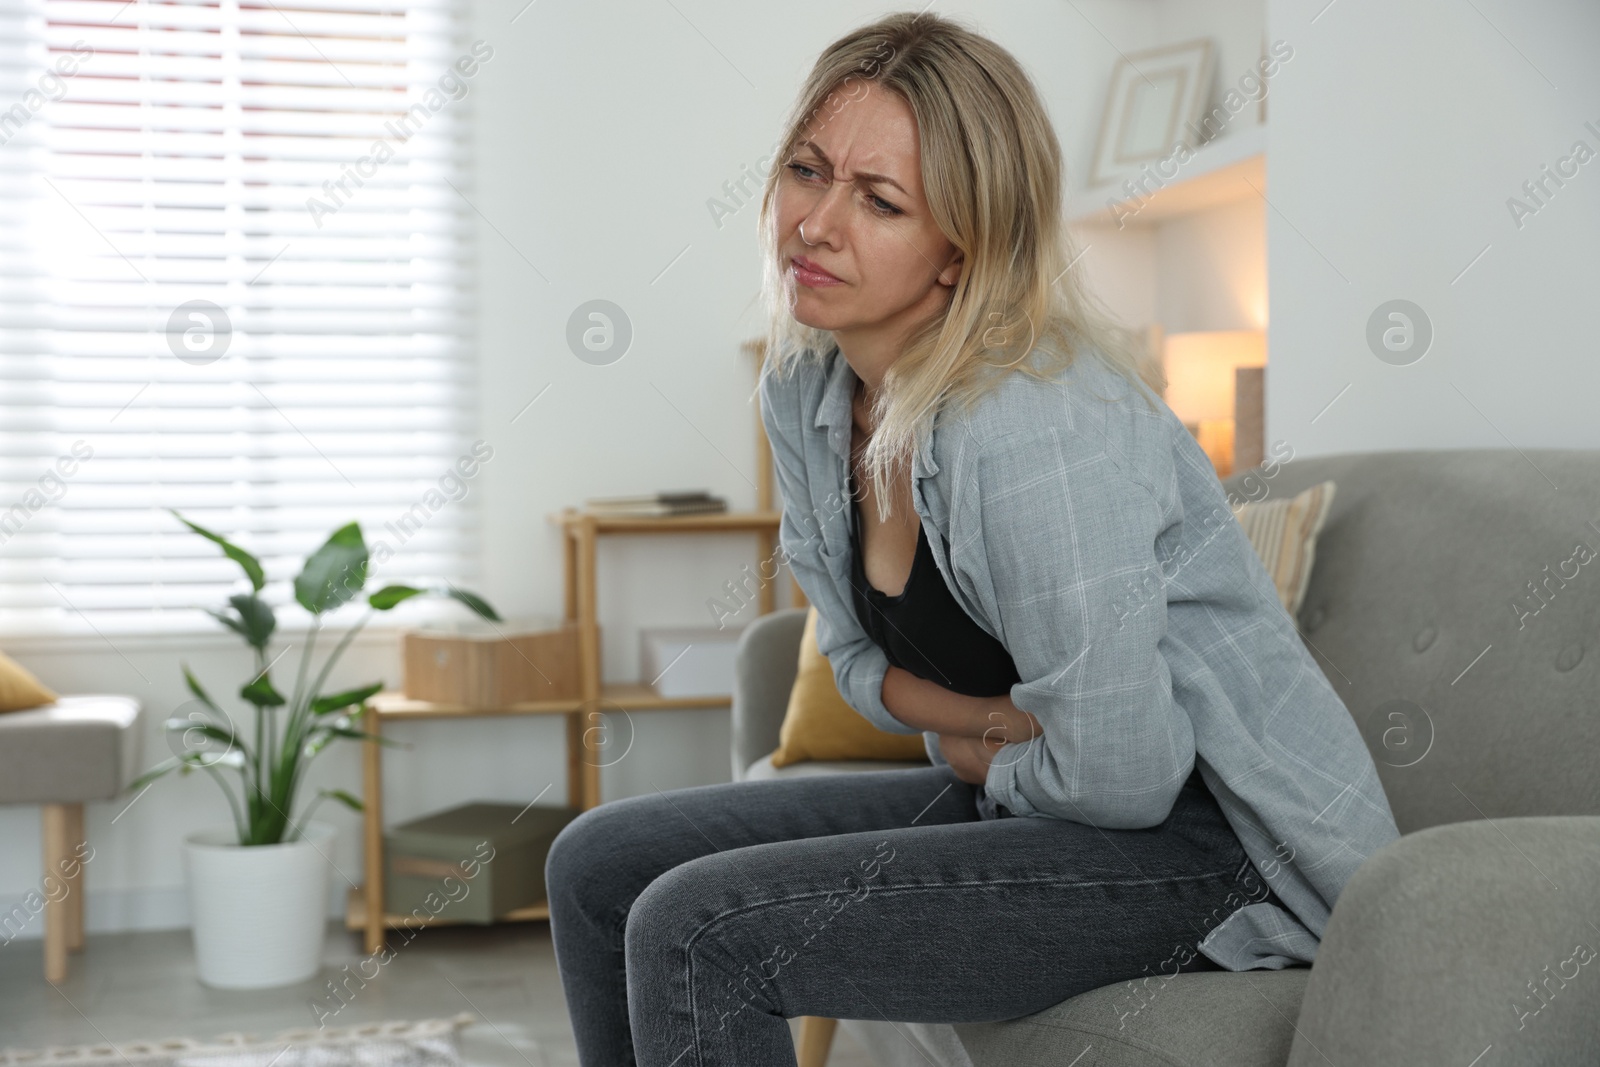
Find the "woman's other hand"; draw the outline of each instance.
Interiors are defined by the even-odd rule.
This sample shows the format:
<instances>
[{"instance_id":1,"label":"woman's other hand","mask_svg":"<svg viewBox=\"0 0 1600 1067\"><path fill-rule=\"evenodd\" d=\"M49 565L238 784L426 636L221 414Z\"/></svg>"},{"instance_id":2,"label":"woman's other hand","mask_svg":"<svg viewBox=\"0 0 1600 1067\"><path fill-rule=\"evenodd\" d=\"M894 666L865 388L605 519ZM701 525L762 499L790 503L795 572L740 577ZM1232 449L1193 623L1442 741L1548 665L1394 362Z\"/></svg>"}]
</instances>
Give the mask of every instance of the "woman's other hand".
<instances>
[{"instance_id":1,"label":"woman's other hand","mask_svg":"<svg viewBox=\"0 0 1600 1067\"><path fill-rule=\"evenodd\" d=\"M985 744L983 739L960 735L940 734L938 738L940 751L958 778L965 783L977 785L984 783L996 749Z\"/></svg>"},{"instance_id":2,"label":"woman's other hand","mask_svg":"<svg viewBox=\"0 0 1600 1067\"><path fill-rule=\"evenodd\" d=\"M975 785L985 783L991 763L1001 748L1008 743L1027 743L1032 739L1042 737L1042 728L1035 716L1009 705L1009 710L993 709L986 714L991 723L981 736L942 733L938 736L940 752L961 781Z\"/></svg>"}]
</instances>

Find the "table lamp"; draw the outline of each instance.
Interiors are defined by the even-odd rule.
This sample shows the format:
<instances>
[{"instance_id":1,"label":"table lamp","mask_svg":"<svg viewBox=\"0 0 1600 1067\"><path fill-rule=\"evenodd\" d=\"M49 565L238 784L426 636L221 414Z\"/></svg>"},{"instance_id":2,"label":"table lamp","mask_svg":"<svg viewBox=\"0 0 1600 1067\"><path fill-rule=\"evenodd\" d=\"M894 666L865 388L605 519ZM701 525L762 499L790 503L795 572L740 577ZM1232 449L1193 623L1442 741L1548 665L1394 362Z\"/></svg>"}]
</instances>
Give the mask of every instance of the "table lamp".
<instances>
[{"instance_id":1,"label":"table lamp","mask_svg":"<svg viewBox=\"0 0 1600 1067\"><path fill-rule=\"evenodd\" d=\"M1196 438L1222 479L1232 474L1234 465L1235 397L1237 367L1264 367L1266 356L1264 330L1231 330L1176 333L1166 335L1163 348L1163 364L1168 384L1163 399Z\"/></svg>"}]
</instances>

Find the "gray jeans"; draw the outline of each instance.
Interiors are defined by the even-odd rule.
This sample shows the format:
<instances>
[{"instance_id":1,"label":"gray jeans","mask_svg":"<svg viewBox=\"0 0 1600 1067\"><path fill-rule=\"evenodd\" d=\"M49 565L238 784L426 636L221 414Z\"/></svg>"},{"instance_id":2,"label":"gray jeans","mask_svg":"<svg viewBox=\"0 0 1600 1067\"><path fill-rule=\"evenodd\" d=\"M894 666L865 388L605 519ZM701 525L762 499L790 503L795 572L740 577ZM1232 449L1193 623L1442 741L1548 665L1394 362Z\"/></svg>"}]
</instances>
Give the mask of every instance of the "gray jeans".
<instances>
[{"instance_id":1,"label":"gray jeans","mask_svg":"<svg viewBox=\"0 0 1600 1067\"><path fill-rule=\"evenodd\" d=\"M561 830L545 868L555 951L582 1067L792 1067L796 1061L787 1019L802 1016L925 1022L1004 1020L1032 1014L1094 987L1185 971L1220 969L1194 947L1236 907L1275 896L1259 878L1209 790L1193 775L1162 825L1140 830L1108 830L1046 817L980 819L973 787L939 766L687 787L614 801L589 809ZM1118 1012L1131 1015L1143 1002L1132 983Z\"/></svg>"}]
</instances>

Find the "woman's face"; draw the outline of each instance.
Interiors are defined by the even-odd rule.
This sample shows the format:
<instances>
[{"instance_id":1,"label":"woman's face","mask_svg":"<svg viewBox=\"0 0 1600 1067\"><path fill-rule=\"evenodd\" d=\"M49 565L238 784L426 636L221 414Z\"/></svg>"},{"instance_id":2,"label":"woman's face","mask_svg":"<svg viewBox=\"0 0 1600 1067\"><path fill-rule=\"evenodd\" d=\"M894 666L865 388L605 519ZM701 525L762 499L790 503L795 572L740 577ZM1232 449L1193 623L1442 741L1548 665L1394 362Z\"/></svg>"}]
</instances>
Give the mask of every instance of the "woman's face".
<instances>
[{"instance_id":1,"label":"woman's face","mask_svg":"<svg viewBox=\"0 0 1600 1067\"><path fill-rule=\"evenodd\" d=\"M776 203L780 257L794 317L806 326L833 331L844 348L851 337L879 340L898 338L945 307L960 271L959 254L931 218L921 180L919 133L910 107L901 96L856 78L832 95L813 117L779 178Z\"/></svg>"}]
</instances>

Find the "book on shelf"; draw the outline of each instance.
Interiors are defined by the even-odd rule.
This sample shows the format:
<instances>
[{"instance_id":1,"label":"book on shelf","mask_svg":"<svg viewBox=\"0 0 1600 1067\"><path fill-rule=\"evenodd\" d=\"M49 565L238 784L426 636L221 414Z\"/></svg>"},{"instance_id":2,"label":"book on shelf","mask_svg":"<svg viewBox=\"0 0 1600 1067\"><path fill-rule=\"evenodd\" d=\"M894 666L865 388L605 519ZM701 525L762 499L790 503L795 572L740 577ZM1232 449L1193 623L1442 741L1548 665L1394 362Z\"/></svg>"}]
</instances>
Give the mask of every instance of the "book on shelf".
<instances>
[{"instance_id":1,"label":"book on shelf","mask_svg":"<svg viewBox=\"0 0 1600 1067\"><path fill-rule=\"evenodd\" d=\"M584 503L586 509L597 514L610 517L657 517L727 512L727 501L703 491L678 491L633 496L590 498Z\"/></svg>"}]
</instances>

